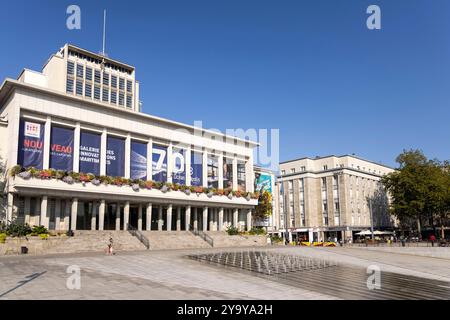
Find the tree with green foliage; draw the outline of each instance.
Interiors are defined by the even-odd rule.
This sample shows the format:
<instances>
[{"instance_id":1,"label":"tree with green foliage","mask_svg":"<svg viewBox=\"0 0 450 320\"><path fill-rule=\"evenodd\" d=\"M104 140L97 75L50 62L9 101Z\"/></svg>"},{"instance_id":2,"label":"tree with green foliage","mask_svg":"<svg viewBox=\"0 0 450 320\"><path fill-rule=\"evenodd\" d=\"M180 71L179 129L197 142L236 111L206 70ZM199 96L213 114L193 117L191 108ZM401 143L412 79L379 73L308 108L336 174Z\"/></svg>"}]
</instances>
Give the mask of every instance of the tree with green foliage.
<instances>
[{"instance_id":1,"label":"tree with green foliage","mask_svg":"<svg viewBox=\"0 0 450 320\"><path fill-rule=\"evenodd\" d=\"M258 203L258 204L255 209L254 218L255 220L259 221L263 220L272 215L273 208L272 201L272 196L270 192L268 191L262 191L259 196Z\"/></svg>"},{"instance_id":2,"label":"tree with green foliage","mask_svg":"<svg viewBox=\"0 0 450 320\"><path fill-rule=\"evenodd\" d=\"M442 163L437 160L428 160L420 150L405 150L395 159L400 166L397 170L383 177L382 182L392 199L390 210L393 215L398 219L402 228L411 228L415 230L420 234L423 224L426 223L436 229L437 222L442 225L446 224L449 217L450 197L450 172L448 162Z\"/></svg>"}]
</instances>

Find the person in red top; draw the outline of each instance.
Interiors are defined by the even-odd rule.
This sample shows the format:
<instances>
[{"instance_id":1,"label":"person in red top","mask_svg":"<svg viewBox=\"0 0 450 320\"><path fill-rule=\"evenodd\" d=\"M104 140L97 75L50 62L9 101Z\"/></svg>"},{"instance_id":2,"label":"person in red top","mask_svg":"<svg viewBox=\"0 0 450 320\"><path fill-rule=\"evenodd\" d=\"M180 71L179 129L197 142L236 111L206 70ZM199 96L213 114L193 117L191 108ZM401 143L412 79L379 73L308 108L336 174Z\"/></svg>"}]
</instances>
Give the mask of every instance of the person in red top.
<instances>
[{"instance_id":1,"label":"person in red top","mask_svg":"<svg viewBox=\"0 0 450 320\"><path fill-rule=\"evenodd\" d=\"M436 238L434 234L430 235L430 238L429 238L431 242L433 247L434 247L434 243L436 240Z\"/></svg>"}]
</instances>

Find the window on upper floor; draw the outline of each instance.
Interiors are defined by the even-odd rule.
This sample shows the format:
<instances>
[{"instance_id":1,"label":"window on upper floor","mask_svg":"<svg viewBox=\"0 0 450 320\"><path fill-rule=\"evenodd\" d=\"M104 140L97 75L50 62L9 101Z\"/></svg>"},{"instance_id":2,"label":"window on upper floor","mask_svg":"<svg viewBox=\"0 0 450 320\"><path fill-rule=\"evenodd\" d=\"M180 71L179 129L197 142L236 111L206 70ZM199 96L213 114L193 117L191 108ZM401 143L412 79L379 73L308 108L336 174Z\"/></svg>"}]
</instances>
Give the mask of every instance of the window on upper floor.
<instances>
[{"instance_id":1,"label":"window on upper floor","mask_svg":"<svg viewBox=\"0 0 450 320\"><path fill-rule=\"evenodd\" d=\"M67 74L70 75L74 75L74 63L70 61L68 61L67 64Z\"/></svg>"},{"instance_id":2,"label":"window on upper floor","mask_svg":"<svg viewBox=\"0 0 450 320\"><path fill-rule=\"evenodd\" d=\"M101 83L101 75L100 70L95 70L94 79L95 83L99 83L97 84Z\"/></svg>"},{"instance_id":3,"label":"window on upper floor","mask_svg":"<svg viewBox=\"0 0 450 320\"><path fill-rule=\"evenodd\" d=\"M127 92L130 93L132 92L132 81L128 80L127 81Z\"/></svg>"},{"instance_id":4,"label":"window on upper floor","mask_svg":"<svg viewBox=\"0 0 450 320\"><path fill-rule=\"evenodd\" d=\"M326 165L324 165L323 168L323 170L328 170L328 166Z\"/></svg>"},{"instance_id":5,"label":"window on upper floor","mask_svg":"<svg viewBox=\"0 0 450 320\"><path fill-rule=\"evenodd\" d=\"M302 166L301 169L301 171L306 171L306 167L304 166Z\"/></svg>"},{"instance_id":6,"label":"window on upper floor","mask_svg":"<svg viewBox=\"0 0 450 320\"><path fill-rule=\"evenodd\" d=\"M77 68L76 73L77 78L83 78L84 76L84 66L80 64L77 64Z\"/></svg>"},{"instance_id":7,"label":"window on upper floor","mask_svg":"<svg viewBox=\"0 0 450 320\"><path fill-rule=\"evenodd\" d=\"M83 81L81 80L77 80L76 83L76 94L79 95L83 95Z\"/></svg>"},{"instance_id":8,"label":"window on upper floor","mask_svg":"<svg viewBox=\"0 0 450 320\"><path fill-rule=\"evenodd\" d=\"M119 90L124 90L125 88L125 80L123 78L119 78Z\"/></svg>"},{"instance_id":9,"label":"window on upper floor","mask_svg":"<svg viewBox=\"0 0 450 320\"><path fill-rule=\"evenodd\" d=\"M291 168L291 173L295 173L295 168Z\"/></svg>"},{"instance_id":10,"label":"window on upper floor","mask_svg":"<svg viewBox=\"0 0 450 320\"><path fill-rule=\"evenodd\" d=\"M91 81L92 81L92 68L86 67L86 80Z\"/></svg>"},{"instance_id":11,"label":"window on upper floor","mask_svg":"<svg viewBox=\"0 0 450 320\"><path fill-rule=\"evenodd\" d=\"M103 85L108 86L109 86L109 74L105 72L103 72Z\"/></svg>"},{"instance_id":12,"label":"window on upper floor","mask_svg":"<svg viewBox=\"0 0 450 320\"><path fill-rule=\"evenodd\" d=\"M281 175L285 175L285 170L281 170Z\"/></svg>"},{"instance_id":13,"label":"window on upper floor","mask_svg":"<svg viewBox=\"0 0 450 320\"><path fill-rule=\"evenodd\" d=\"M74 86L74 80L69 78L68 78L66 82L66 92L72 94L73 94Z\"/></svg>"}]
</instances>

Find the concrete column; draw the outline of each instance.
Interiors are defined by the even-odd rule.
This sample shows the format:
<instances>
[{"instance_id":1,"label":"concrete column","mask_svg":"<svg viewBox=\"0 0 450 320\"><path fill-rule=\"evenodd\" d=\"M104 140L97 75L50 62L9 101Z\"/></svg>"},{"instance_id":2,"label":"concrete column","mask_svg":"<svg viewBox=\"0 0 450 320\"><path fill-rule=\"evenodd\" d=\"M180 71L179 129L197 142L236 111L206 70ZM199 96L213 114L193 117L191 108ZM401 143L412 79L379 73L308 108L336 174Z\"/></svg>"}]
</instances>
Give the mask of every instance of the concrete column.
<instances>
[{"instance_id":1,"label":"concrete column","mask_svg":"<svg viewBox=\"0 0 450 320\"><path fill-rule=\"evenodd\" d=\"M56 199L55 202L55 230L61 230L60 224L61 220L61 213L62 215L61 208L62 208L61 203L61 199Z\"/></svg>"},{"instance_id":2,"label":"concrete column","mask_svg":"<svg viewBox=\"0 0 450 320\"><path fill-rule=\"evenodd\" d=\"M208 186L207 177L208 174L207 169L207 164L208 154L207 150L204 150L202 156L202 171L203 187L207 187Z\"/></svg>"},{"instance_id":3,"label":"concrete column","mask_svg":"<svg viewBox=\"0 0 450 320\"><path fill-rule=\"evenodd\" d=\"M194 209L193 224L193 228L194 230L198 230L198 209L196 206Z\"/></svg>"},{"instance_id":4,"label":"concrete column","mask_svg":"<svg viewBox=\"0 0 450 320\"><path fill-rule=\"evenodd\" d=\"M106 203L105 200L101 200L100 202L99 209L99 230L104 230L104 226L105 212Z\"/></svg>"},{"instance_id":5,"label":"concrete column","mask_svg":"<svg viewBox=\"0 0 450 320\"><path fill-rule=\"evenodd\" d=\"M101 135L100 155L100 175L106 175L106 161L107 141L107 130L108 129L104 128Z\"/></svg>"},{"instance_id":6,"label":"concrete column","mask_svg":"<svg viewBox=\"0 0 450 320\"><path fill-rule=\"evenodd\" d=\"M250 231L252 227L252 210L250 209L248 209L247 214L247 223L246 228L247 226L247 231Z\"/></svg>"},{"instance_id":7,"label":"concrete column","mask_svg":"<svg viewBox=\"0 0 450 320\"><path fill-rule=\"evenodd\" d=\"M185 231L188 231L189 229L191 217L191 206L186 206L185 211Z\"/></svg>"},{"instance_id":8,"label":"concrete column","mask_svg":"<svg viewBox=\"0 0 450 320\"><path fill-rule=\"evenodd\" d=\"M70 228L70 214L71 210L70 201L68 200L65 201L64 219L64 225L63 230L68 231Z\"/></svg>"},{"instance_id":9,"label":"concrete column","mask_svg":"<svg viewBox=\"0 0 450 320\"><path fill-rule=\"evenodd\" d=\"M11 224L9 223L12 222L13 218L14 198L14 194L12 193L8 193L7 200L7 224Z\"/></svg>"},{"instance_id":10,"label":"concrete column","mask_svg":"<svg viewBox=\"0 0 450 320\"><path fill-rule=\"evenodd\" d=\"M126 179L129 179L130 177L130 172L131 154L131 136L129 132L125 140L125 160L124 175Z\"/></svg>"},{"instance_id":11,"label":"concrete column","mask_svg":"<svg viewBox=\"0 0 450 320\"><path fill-rule=\"evenodd\" d=\"M153 141L150 137L147 143L147 180L152 180L152 159ZM147 229L150 230L151 228ZM148 206L147 207L148 209Z\"/></svg>"},{"instance_id":12,"label":"concrete column","mask_svg":"<svg viewBox=\"0 0 450 320\"><path fill-rule=\"evenodd\" d=\"M138 209L138 230L141 231L142 231L142 211L143 207L142 204L139 204Z\"/></svg>"},{"instance_id":13,"label":"concrete column","mask_svg":"<svg viewBox=\"0 0 450 320\"><path fill-rule=\"evenodd\" d=\"M146 230L149 231L151 230L151 226L152 212L152 203L147 203L146 210Z\"/></svg>"},{"instance_id":14,"label":"concrete column","mask_svg":"<svg viewBox=\"0 0 450 320\"><path fill-rule=\"evenodd\" d=\"M30 225L30 207L31 201L30 197L25 197L24 201L24 205L25 223Z\"/></svg>"},{"instance_id":15,"label":"concrete column","mask_svg":"<svg viewBox=\"0 0 450 320\"><path fill-rule=\"evenodd\" d=\"M233 187L231 188L235 191L239 190L238 189L237 170L237 160L236 156L235 156L232 161L232 181Z\"/></svg>"},{"instance_id":16,"label":"concrete column","mask_svg":"<svg viewBox=\"0 0 450 320\"><path fill-rule=\"evenodd\" d=\"M79 172L79 168L80 140L80 124L81 123L77 122L74 131L74 141L73 160L73 171L75 172Z\"/></svg>"},{"instance_id":17,"label":"concrete column","mask_svg":"<svg viewBox=\"0 0 450 320\"><path fill-rule=\"evenodd\" d=\"M219 231L223 231L224 221L224 208L220 208L219 211L218 223L218 227Z\"/></svg>"},{"instance_id":18,"label":"concrete column","mask_svg":"<svg viewBox=\"0 0 450 320\"><path fill-rule=\"evenodd\" d=\"M176 226L176 230L178 231L181 231L181 208L179 205L177 208Z\"/></svg>"},{"instance_id":19,"label":"concrete column","mask_svg":"<svg viewBox=\"0 0 450 320\"><path fill-rule=\"evenodd\" d=\"M48 229L49 228L48 209L48 197L46 196L42 196L41 205L41 212L40 225L42 225Z\"/></svg>"},{"instance_id":20,"label":"concrete column","mask_svg":"<svg viewBox=\"0 0 450 320\"><path fill-rule=\"evenodd\" d=\"M163 208L161 204L158 209L158 231L162 231L163 225Z\"/></svg>"},{"instance_id":21,"label":"concrete column","mask_svg":"<svg viewBox=\"0 0 450 320\"><path fill-rule=\"evenodd\" d=\"M166 229L167 231L171 231L172 225L172 204L169 204L167 208L167 224Z\"/></svg>"},{"instance_id":22,"label":"concrete column","mask_svg":"<svg viewBox=\"0 0 450 320\"><path fill-rule=\"evenodd\" d=\"M209 231L214 231L214 218L215 210L214 208L210 208L209 211Z\"/></svg>"},{"instance_id":23,"label":"concrete column","mask_svg":"<svg viewBox=\"0 0 450 320\"><path fill-rule=\"evenodd\" d=\"M172 183L172 179L173 165L173 158L172 143L170 142L167 148L167 181L168 183ZM167 230L169 230L168 228Z\"/></svg>"},{"instance_id":24,"label":"concrete column","mask_svg":"<svg viewBox=\"0 0 450 320\"><path fill-rule=\"evenodd\" d=\"M35 203L35 216L33 220L34 225L40 225L40 215L41 205L40 201L41 199L37 197Z\"/></svg>"},{"instance_id":25,"label":"concrete column","mask_svg":"<svg viewBox=\"0 0 450 320\"><path fill-rule=\"evenodd\" d=\"M238 226L238 219L239 209L235 208L233 214L233 226L237 228Z\"/></svg>"},{"instance_id":26,"label":"concrete column","mask_svg":"<svg viewBox=\"0 0 450 320\"><path fill-rule=\"evenodd\" d=\"M218 176L218 187L219 189L223 189L223 154L221 153L219 153L218 158L218 165L219 169Z\"/></svg>"},{"instance_id":27,"label":"concrete column","mask_svg":"<svg viewBox=\"0 0 450 320\"><path fill-rule=\"evenodd\" d=\"M70 229L72 230L76 230L77 222L78 203L78 200L79 199L75 198L72 200L71 213L71 224Z\"/></svg>"},{"instance_id":28,"label":"concrete column","mask_svg":"<svg viewBox=\"0 0 450 320\"><path fill-rule=\"evenodd\" d=\"M207 231L208 221L208 207L204 207L203 210L203 231Z\"/></svg>"},{"instance_id":29,"label":"concrete column","mask_svg":"<svg viewBox=\"0 0 450 320\"><path fill-rule=\"evenodd\" d=\"M115 228L117 231L120 230L121 221L120 212L120 205L118 202L116 205L116 215Z\"/></svg>"},{"instance_id":30,"label":"concrete column","mask_svg":"<svg viewBox=\"0 0 450 320\"><path fill-rule=\"evenodd\" d=\"M43 169L49 169L50 155L50 146L51 140L50 142L51 136L51 117L47 116L45 123L44 137L43 160Z\"/></svg>"},{"instance_id":31,"label":"concrete column","mask_svg":"<svg viewBox=\"0 0 450 320\"><path fill-rule=\"evenodd\" d=\"M129 219L130 209L130 202L128 201L126 201L124 207L124 217L123 230L128 230Z\"/></svg>"},{"instance_id":32,"label":"concrete column","mask_svg":"<svg viewBox=\"0 0 450 320\"><path fill-rule=\"evenodd\" d=\"M91 230L96 230L96 226L97 210L97 202L93 201L92 204L91 222Z\"/></svg>"},{"instance_id":33,"label":"concrete column","mask_svg":"<svg viewBox=\"0 0 450 320\"><path fill-rule=\"evenodd\" d=\"M186 185L189 186L191 185L191 177L190 173L191 165L191 145L189 145L186 150L185 152L186 154L185 159L186 171L185 169L186 175ZM186 230L188 230L187 228Z\"/></svg>"}]
</instances>

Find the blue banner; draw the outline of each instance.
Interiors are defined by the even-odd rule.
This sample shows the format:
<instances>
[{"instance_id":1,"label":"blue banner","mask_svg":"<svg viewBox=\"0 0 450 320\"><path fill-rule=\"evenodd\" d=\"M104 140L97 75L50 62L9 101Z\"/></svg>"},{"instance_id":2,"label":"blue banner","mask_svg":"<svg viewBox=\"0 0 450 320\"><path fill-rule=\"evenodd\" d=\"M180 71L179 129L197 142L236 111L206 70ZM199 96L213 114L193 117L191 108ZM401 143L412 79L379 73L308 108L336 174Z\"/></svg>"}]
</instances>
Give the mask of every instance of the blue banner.
<instances>
[{"instance_id":1,"label":"blue banner","mask_svg":"<svg viewBox=\"0 0 450 320\"><path fill-rule=\"evenodd\" d=\"M106 174L109 176L120 177L124 177L125 157L125 140L121 138L117 138L108 136L107 139L106 167Z\"/></svg>"},{"instance_id":2,"label":"blue banner","mask_svg":"<svg viewBox=\"0 0 450 320\"><path fill-rule=\"evenodd\" d=\"M147 180L147 144L139 142L131 141L131 148L130 171L130 175L131 179L138 179Z\"/></svg>"},{"instance_id":3,"label":"blue banner","mask_svg":"<svg viewBox=\"0 0 450 320\"><path fill-rule=\"evenodd\" d=\"M191 152L191 166L190 170L191 180L191 185L194 186L202 186L203 184L203 164L202 166L203 159L202 154L197 152Z\"/></svg>"},{"instance_id":4,"label":"blue banner","mask_svg":"<svg viewBox=\"0 0 450 320\"><path fill-rule=\"evenodd\" d=\"M80 140L79 171L83 173L90 173L96 175L100 175L100 157L101 135L99 134L81 131Z\"/></svg>"},{"instance_id":5,"label":"blue banner","mask_svg":"<svg viewBox=\"0 0 450 320\"><path fill-rule=\"evenodd\" d=\"M153 145L152 156L152 179L153 181L162 182L166 182L167 180L167 147L157 145Z\"/></svg>"},{"instance_id":6,"label":"blue banner","mask_svg":"<svg viewBox=\"0 0 450 320\"><path fill-rule=\"evenodd\" d=\"M72 129L60 127L52 127L51 132L50 155L50 162L49 167L56 170L73 171L73 158L74 136L74 130Z\"/></svg>"},{"instance_id":7,"label":"blue banner","mask_svg":"<svg viewBox=\"0 0 450 320\"><path fill-rule=\"evenodd\" d=\"M172 167L173 178L172 182L177 183L182 185L186 185L186 170L185 151L182 149L175 149L174 147L173 152L173 157L172 155L173 161L173 169Z\"/></svg>"},{"instance_id":8,"label":"blue banner","mask_svg":"<svg viewBox=\"0 0 450 320\"><path fill-rule=\"evenodd\" d=\"M44 132L45 128L44 124L29 121L21 120L19 128L19 139L18 162L21 166L26 168L33 167L39 169L43 169L43 160L44 138Z\"/></svg>"}]
</instances>

